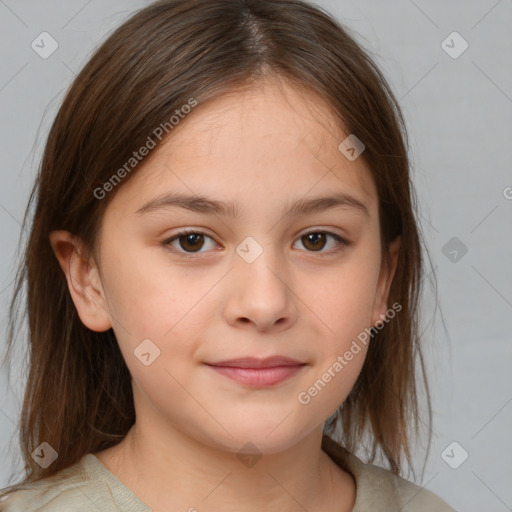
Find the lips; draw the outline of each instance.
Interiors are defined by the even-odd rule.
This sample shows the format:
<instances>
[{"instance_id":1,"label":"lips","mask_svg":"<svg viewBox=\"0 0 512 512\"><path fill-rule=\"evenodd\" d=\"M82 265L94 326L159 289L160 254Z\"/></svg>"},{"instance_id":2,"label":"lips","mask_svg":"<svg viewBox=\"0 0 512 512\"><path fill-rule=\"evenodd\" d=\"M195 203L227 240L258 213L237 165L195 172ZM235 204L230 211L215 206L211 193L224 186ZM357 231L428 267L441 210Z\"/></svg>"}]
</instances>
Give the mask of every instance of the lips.
<instances>
[{"instance_id":1,"label":"lips","mask_svg":"<svg viewBox=\"0 0 512 512\"><path fill-rule=\"evenodd\" d=\"M296 375L296 374L307 364L284 356L274 356L266 358L256 358L252 357L235 359L211 363L205 363L217 373L245 385L255 387L266 387L276 385Z\"/></svg>"},{"instance_id":2,"label":"lips","mask_svg":"<svg viewBox=\"0 0 512 512\"><path fill-rule=\"evenodd\" d=\"M283 356L271 356L273 357L259 358L252 357L235 359L212 363L206 363L212 366L214 366L244 368L258 369L265 368L270 368L288 366L296 366L305 363Z\"/></svg>"}]
</instances>

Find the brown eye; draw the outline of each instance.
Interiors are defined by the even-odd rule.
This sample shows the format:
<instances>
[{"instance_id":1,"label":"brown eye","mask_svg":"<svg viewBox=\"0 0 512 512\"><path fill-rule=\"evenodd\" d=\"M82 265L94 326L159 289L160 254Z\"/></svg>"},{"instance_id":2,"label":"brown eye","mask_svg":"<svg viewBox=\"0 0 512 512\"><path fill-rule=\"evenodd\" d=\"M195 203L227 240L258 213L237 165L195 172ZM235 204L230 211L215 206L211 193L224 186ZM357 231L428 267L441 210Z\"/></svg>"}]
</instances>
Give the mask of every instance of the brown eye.
<instances>
[{"instance_id":1,"label":"brown eye","mask_svg":"<svg viewBox=\"0 0 512 512\"><path fill-rule=\"evenodd\" d=\"M188 252L194 252L198 251L203 247L204 243L204 235L197 233L190 233L188 234L179 236L178 238L180 247Z\"/></svg>"},{"instance_id":2,"label":"brown eye","mask_svg":"<svg viewBox=\"0 0 512 512\"><path fill-rule=\"evenodd\" d=\"M352 244L335 233L319 231L312 231L300 237L295 243L300 242L307 252L318 252L327 255L342 250Z\"/></svg>"},{"instance_id":3,"label":"brown eye","mask_svg":"<svg viewBox=\"0 0 512 512\"><path fill-rule=\"evenodd\" d=\"M301 237L303 244L308 250L317 251L321 250L325 247L326 243L326 238L327 238L325 233L317 232L313 232L315 233L310 233L305 235Z\"/></svg>"},{"instance_id":4,"label":"brown eye","mask_svg":"<svg viewBox=\"0 0 512 512\"><path fill-rule=\"evenodd\" d=\"M182 254L186 254L203 253L210 249L218 248L218 246L212 238L204 233L193 231L182 231L167 239L161 243L165 246L170 246L175 251Z\"/></svg>"}]
</instances>

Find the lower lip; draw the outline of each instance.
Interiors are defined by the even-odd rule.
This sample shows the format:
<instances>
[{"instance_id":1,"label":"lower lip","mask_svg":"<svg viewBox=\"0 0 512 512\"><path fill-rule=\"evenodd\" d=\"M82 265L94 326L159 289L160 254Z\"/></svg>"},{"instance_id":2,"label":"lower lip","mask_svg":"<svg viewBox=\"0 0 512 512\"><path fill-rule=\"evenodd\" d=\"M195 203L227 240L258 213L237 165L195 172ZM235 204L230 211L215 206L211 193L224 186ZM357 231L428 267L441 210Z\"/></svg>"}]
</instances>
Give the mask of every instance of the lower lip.
<instances>
[{"instance_id":1,"label":"lower lip","mask_svg":"<svg viewBox=\"0 0 512 512\"><path fill-rule=\"evenodd\" d=\"M255 387L269 387L280 383L290 378L299 372L304 365L297 365L293 366L285 366L265 368L246 368L232 367L210 366L213 370L242 384Z\"/></svg>"}]
</instances>

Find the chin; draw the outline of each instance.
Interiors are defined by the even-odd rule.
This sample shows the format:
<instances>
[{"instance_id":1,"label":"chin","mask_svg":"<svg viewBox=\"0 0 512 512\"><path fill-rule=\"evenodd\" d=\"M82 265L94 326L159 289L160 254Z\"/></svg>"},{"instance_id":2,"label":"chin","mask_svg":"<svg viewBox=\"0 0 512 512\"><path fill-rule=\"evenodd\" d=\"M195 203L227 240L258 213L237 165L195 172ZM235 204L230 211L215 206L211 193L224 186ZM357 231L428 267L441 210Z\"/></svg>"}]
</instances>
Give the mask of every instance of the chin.
<instances>
[{"instance_id":1,"label":"chin","mask_svg":"<svg viewBox=\"0 0 512 512\"><path fill-rule=\"evenodd\" d=\"M273 454L282 452L292 447L303 439L308 433L305 428L303 433L299 428L291 429L289 424L288 428L273 421L271 427L267 424L263 425L252 422L252 424L237 423L236 425L232 423L228 429L232 437L223 431L219 436L212 436L205 440L205 443L217 449L237 454L251 454L255 455L264 454Z\"/></svg>"}]
</instances>

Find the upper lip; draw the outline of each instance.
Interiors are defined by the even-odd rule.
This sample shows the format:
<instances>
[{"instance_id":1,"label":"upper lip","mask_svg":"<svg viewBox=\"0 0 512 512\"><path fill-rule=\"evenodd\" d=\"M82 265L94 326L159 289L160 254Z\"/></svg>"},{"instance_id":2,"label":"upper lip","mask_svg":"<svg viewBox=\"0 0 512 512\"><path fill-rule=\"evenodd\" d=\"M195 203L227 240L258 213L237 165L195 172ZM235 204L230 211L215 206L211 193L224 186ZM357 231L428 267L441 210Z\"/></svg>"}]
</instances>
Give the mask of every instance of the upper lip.
<instances>
[{"instance_id":1,"label":"upper lip","mask_svg":"<svg viewBox=\"0 0 512 512\"><path fill-rule=\"evenodd\" d=\"M205 363L211 366L231 367L240 368L254 368L256 369L289 366L296 366L305 364L305 363L283 356L273 356L265 358L248 357L215 362L209 363Z\"/></svg>"}]
</instances>

